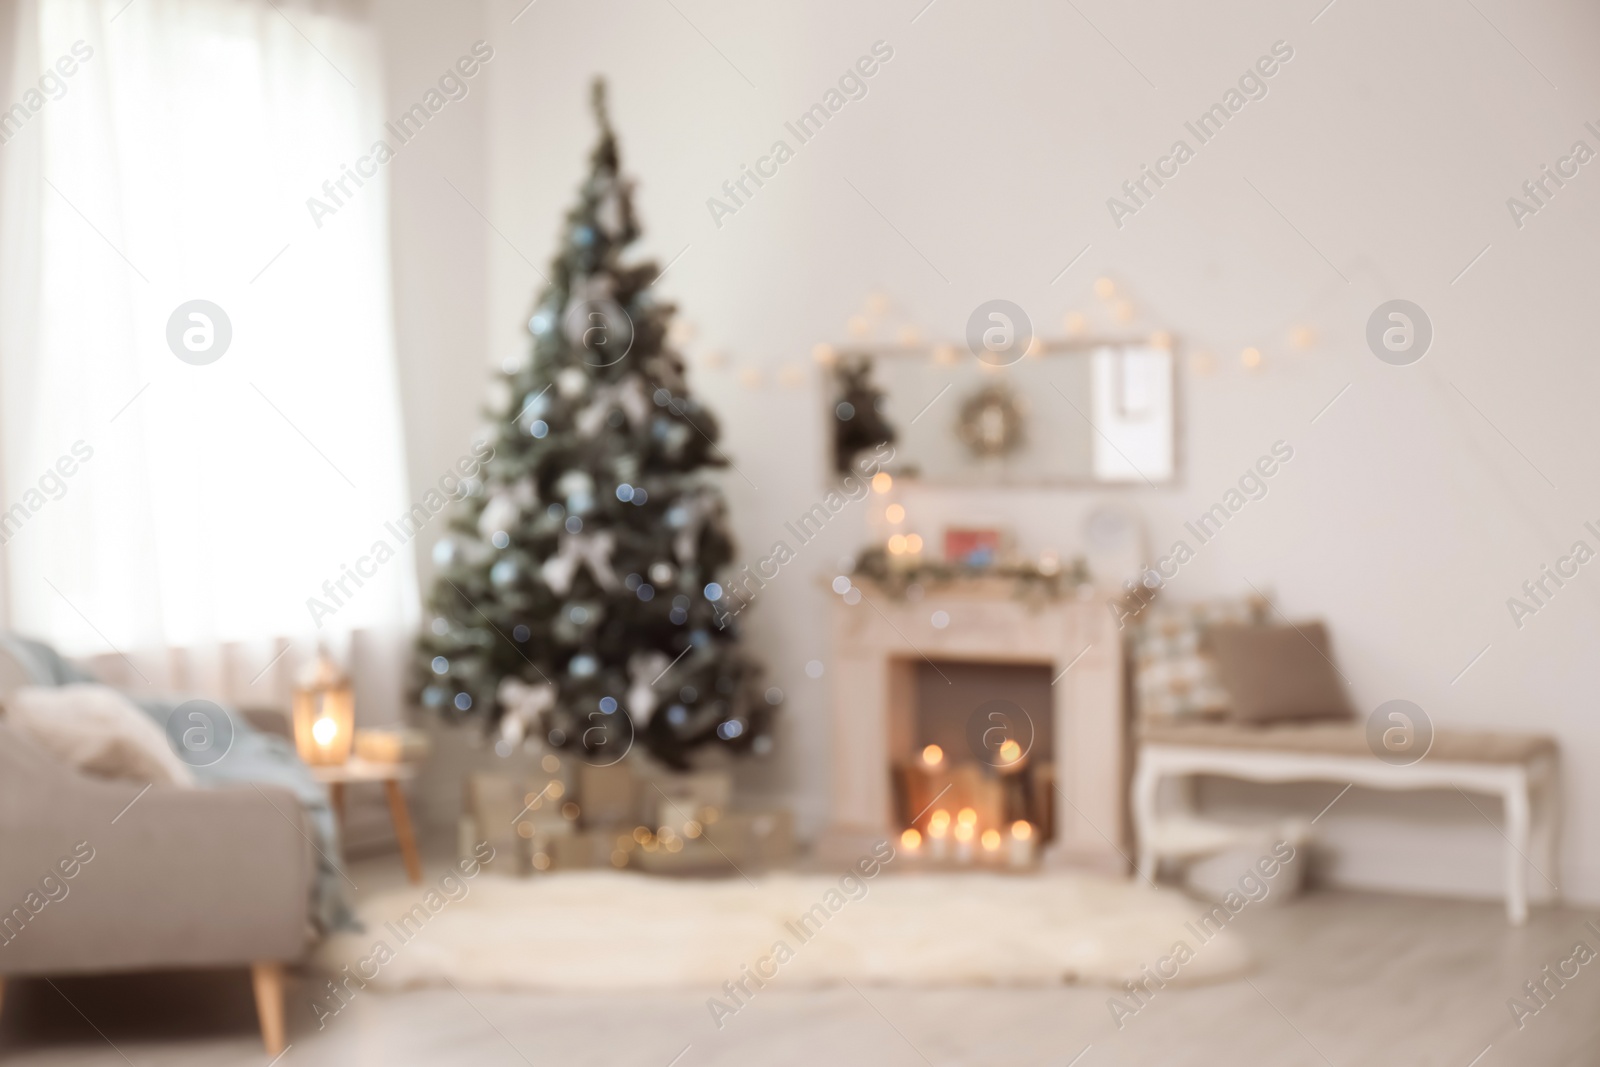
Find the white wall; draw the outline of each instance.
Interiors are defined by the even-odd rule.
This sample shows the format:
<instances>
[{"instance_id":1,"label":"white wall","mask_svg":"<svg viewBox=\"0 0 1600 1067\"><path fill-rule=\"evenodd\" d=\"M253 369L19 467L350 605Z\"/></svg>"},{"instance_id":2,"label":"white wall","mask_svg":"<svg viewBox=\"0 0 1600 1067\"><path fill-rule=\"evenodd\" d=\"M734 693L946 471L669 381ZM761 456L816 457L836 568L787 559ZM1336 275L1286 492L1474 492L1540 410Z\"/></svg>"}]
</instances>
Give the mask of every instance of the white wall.
<instances>
[{"instance_id":1,"label":"white wall","mask_svg":"<svg viewBox=\"0 0 1600 1067\"><path fill-rule=\"evenodd\" d=\"M929 531L966 509L1013 525L1024 548L1074 549L1086 510L1108 499L1137 508L1161 548L1279 438L1295 446L1295 460L1170 586L1183 599L1270 588L1290 617L1325 617L1362 710L1398 696L1420 703L1439 724L1547 730L1562 740L1568 812L1560 884L1572 898L1600 902L1599 747L1591 709L1600 565L1587 569L1518 631L1504 601L1570 544L1600 512L1590 412L1596 387L1586 310L1598 275L1592 236L1600 219L1600 162L1588 166L1519 232L1504 201L1579 138L1600 149L1583 124L1600 81L1582 48L1600 29L1600 14L1576 2L1387 5L1249 2L1125 6L1102 0L1062 3L874 2L552 4L489 0L440 13L416 0L386 4L399 70L425 74L477 35L497 50L472 106L489 110L437 164L477 190L493 230L444 189L396 165L397 284L414 484L426 482L475 424L485 367L525 344L523 324L546 262L591 144L586 81L604 72L647 231L643 249L663 262L690 247L661 285L701 331L692 352L725 351L729 367L698 370L693 384L720 413L738 470L725 479L742 544L753 558L822 490L827 469L820 383L807 356L814 342L845 340L845 319L879 288L930 335L956 341L973 306L995 296L1018 301L1051 333L1070 309L1102 315L1089 283L1105 273L1136 301L1142 329L1171 329L1187 350L1217 353L1215 374L1184 373L1184 484L1164 491L914 494L907 504ZM1493 893L1503 842L1460 797L1371 799L1352 792L1320 822L1337 877L1357 884ZM780 754L762 784L791 796L807 827L819 824L828 785L825 682L806 678L803 663L827 656L822 580L861 536L837 523L753 608L749 631L788 696ZM715 226L705 201L776 138L880 38L895 58L736 215ZM1279 39L1295 58L1135 216L1114 227L1105 200L1177 138ZM1432 352L1410 368L1380 364L1362 342L1367 314L1393 296L1420 302L1436 325ZM1299 353L1285 339L1298 322L1317 328L1318 345ZM1279 797L1313 814L1333 789ZM1260 372L1243 371L1236 354L1250 344L1267 355ZM784 365L806 367L804 388L775 384ZM764 372L759 388L739 384L745 368Z\"/></svg>"}]
</instances>

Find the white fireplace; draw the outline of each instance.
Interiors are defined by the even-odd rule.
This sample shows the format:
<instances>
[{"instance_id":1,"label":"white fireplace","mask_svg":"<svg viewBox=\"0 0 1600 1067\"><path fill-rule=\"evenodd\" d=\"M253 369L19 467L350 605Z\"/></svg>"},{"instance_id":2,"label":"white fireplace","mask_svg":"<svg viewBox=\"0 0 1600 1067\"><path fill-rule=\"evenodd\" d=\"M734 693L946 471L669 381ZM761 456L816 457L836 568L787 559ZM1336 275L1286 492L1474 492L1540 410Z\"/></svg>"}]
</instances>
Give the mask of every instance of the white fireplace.
<instances>
[{"instance_id":1,"label":"white fireplace","mask_svg":"<svg viewBox=\"0 0 1600 1067\"><path fill-rule=\"evenodd\" d=\"M898 838L891 785L891 767L916 757L918 744L914 731L917 663L949 661L1048 665L1051 680L1054 751L1044 756L1054 764L1054 838L1043 857L1048 866L1085 866L1108 872L1128 871L1126 806L1127 746L1125 733L1121 637L1103 596L1034 601L1017 599L1009 582L975 580L930 590L917 600L900 599L872 584L860 584L861 599L852 605L837 597L833 606L834 665L831 691L833 754L830 821L821 846L827 856L853 855L877 840Z\"/></svg>"}]
</instances>

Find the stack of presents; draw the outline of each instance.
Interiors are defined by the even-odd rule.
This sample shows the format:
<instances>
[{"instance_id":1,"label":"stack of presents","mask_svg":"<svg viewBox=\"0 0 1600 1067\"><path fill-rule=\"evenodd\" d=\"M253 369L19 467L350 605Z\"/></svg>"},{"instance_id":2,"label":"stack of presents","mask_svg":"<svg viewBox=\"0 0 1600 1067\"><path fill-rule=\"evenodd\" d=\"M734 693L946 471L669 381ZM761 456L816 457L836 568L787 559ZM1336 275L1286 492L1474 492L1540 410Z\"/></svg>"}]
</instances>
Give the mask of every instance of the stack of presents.
<instances>
[{"instance_id":1,"label":"stack of presents","mask_svg":"<svg viewBox=\"0 0 1600 1067\"><path fill-rule=\"evenodd\" d=\"M495 848L495 860L489 865L497 874L526 875L563 870L628 868L651 873L697 875L750 873L789 864L794 850L792 815L779 809L730 809L732 774L722 770L672 772L630 757L605 766L590 765L568 755L546 752L532 768L515 772L479 771L468 776L460 846L469 853L477 842L486 841Z\"/></svg>"}]
</instances>

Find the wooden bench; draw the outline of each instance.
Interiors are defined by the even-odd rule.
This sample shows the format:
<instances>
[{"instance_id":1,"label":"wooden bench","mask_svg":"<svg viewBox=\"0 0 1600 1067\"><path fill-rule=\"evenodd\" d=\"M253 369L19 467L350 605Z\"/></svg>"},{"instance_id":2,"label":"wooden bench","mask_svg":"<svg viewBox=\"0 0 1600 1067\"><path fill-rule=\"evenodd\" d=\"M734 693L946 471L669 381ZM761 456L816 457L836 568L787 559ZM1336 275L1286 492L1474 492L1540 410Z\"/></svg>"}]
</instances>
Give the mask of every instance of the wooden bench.
<instances>
[{"instance_id":1,"label":"wooden bench","mask_svg":"<svg viewBox=\"0 0 1600 1067\"><path fill-rule=\"evenodd\" d=\"M1560 804L1555 740L1535 734L1437 730L1428 753L1420 761L1400 767L1377 759L1371 751L1361 722L1325 722L1255 726L1209 721L1166 721L1141 724L1136 774L1132 786L1133 819L1139 843L1138 868L1143 875L1153 878L1164 854L1159 795L1163 781L1210 775L1265 782L1326 781L1395 790L1451 788L1499 797L1503 804L1506 847L1506 907L1511 924L1522 925L1527 915L1526 866L1533 865L1556 894L1557 842Z\"/></svg>"}]
</instances>

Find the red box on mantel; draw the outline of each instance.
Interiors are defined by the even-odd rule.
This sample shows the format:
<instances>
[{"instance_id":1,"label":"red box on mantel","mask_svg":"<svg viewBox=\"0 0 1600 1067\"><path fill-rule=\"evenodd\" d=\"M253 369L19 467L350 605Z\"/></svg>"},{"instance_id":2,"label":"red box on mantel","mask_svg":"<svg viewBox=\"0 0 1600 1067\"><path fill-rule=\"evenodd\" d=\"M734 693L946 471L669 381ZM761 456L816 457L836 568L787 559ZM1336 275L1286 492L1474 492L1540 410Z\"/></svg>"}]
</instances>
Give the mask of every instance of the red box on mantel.
<instances>
[{"instance_id":1,"label":"red box on mantel","mask_svg":"<svg viewBox=\"0 0 1600 1067\"><path fill-rule=\"evenodd\" d=\"M999 561L1004 539L1002 531L992 528L948 527L944 533L944 556L947 563L977 566L986 566Z\"/></svg>"}]
</instances>

